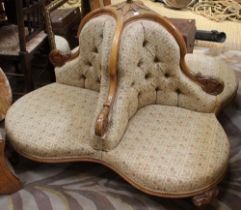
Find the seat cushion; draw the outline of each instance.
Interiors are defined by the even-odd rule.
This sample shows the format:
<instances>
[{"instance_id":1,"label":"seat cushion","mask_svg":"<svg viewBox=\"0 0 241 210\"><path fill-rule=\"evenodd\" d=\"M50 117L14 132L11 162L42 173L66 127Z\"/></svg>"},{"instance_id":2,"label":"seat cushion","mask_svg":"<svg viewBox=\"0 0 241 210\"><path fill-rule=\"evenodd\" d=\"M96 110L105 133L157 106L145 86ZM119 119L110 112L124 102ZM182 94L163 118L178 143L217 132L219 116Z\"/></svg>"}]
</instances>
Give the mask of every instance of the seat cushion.
<instances>
[{"instance_id":1,"label":"seat cushion","mask_svg":"<svg viewBox=\"0 0 241 210\"><path fill-rule=\"evenodd\" d=\"M136 187L152 194L175 197L183 197L194 194L219 182L224 174L226 168L229 155L229 143L226 134L214 115L209 113L201 113L176 107L157 105L149 105L139 110L133 118L129 121L129 125L121 141L117 147L111 151L102 153L103 161L110 165L124 177L130 180Z\"/></svg>"},{"instance_id":2,"label":"seat cushion","mask_svg":"<svg viewBox=\"0 0 241 210\"><path fill-rule=\"evenodd\" d=\"M98 97L98 92L71 86L55 83L54 83L36 90L24 96L14 103L7 113L5 123L7 136L16 150L22 154L31 158L36 158L41 159L44 161L58 160L78 157L95 156L96 152L90 145L90 129Z\"/></svg>"},{"instance_id":3,"label":"seat cushion","mask_svg":"<svg viewBox=\"0 0 241 210\"><path fill-rule=\"evenodd\" d=\"M219 80L224 82L224 88L223 92L219 95L218 96L222 107L226 105L232 99L236 93L238 86L238 82L236 78L235 73L224 61L219 58L217 58L197 53L193 53L195 54L190 54L186 55L186 60L189 67L191 71L195 74L200 74L206 76L210 76L219 79Z\"/></svg>"}]
</instances>

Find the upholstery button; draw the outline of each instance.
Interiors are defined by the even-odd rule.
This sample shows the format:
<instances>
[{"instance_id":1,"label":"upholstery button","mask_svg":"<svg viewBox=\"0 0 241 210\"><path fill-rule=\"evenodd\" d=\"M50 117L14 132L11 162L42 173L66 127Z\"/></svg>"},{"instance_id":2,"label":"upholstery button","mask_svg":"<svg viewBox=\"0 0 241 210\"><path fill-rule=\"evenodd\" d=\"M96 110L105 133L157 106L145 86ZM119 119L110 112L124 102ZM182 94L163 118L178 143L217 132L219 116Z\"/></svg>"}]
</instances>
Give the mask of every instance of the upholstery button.
<instances>
[{"instance_id":1,"label":"upholstery button","mask_svg":"<svg viewBox=\"0 0 241 210\"><path fill-rule=\"evenodd\" d=\"M137 66L140 67L143 65L143 62L141 58L138 62Z\"/></svg>"},{"instance_id":2,"label":"upholstery button","mask_svg":"<svg viewBox=\"0 0 241 210\"><path fill-rule=\"evenodd\" d=\"M156 86L155 91L160 91L160 89L161 88L157 87Z\"/></svg>"},{"instance_id":3,"label":"upholstery button","mask_svg":"<svg viewBox=\"0 0 241 210\"><path fill-rule=\"evenodd\" d=\"M181 90L178 88L175 90L178 95L181 94Z\"/></svg>"},{"instance_id":4,"label":"upholstery button","mask_svg":"<svg viewBox=\"0 0 241 210\"><path fill-rule=\"evenodd\" d=\"M85 64L88 66L92 66L92 63L90 61L86 61Z\"/></svg>"},{"instance_id":5,"label":"upholstery button","mask_svg":"<svg viewBox=\"0 0 241 210\"><path fill-rule=\"evenodd\" d=\"M171 76L167 73L166 73L163 75L167 78L169 78Z\"/></svg>"},{"instance_id":6,"label":"upholstery button","mask_svg":"<svg viewBox=\"0 0 241 210\"><path fill-rule=\"evenodd\" d=\"M131 86L134 86L135 84L134 80L131 84Z\"/></svg>"},{"instance_id":7,"label":"upholstery button","mask_svg":"<svg viewBox=\"0 0 241 210\"><path fill-rule=\"evenodd\" d=\"M96 47L94 47L93 51L94 53L98 53L98 48Z\"/></svg>"},{"instance_id":8,"label":"upholstery button","mask_svg":"<svg viewBox=\"0 0 241 210\"><path fill-rule=\"evenodd\" d=\"M156 55L154 58L154 62L156 63L160 62L160 60Z\"/></svg>"},{"instance_id":9,"label":"upholstery button","mask_svg":"<svg viewBox=\"0 0 241 210\"><path fill-rule=\"evenodd\" d=\"M147 44L148 43L147 40L144 40L143 42L143 46L144 48Z\"/></svg>"},{"instance_id":10,"label":"upholstery button","mask_svg":"<svg viewBox=\"0 0 241 210\"><path fill-rule=\"evenodd\" d=\"M80 80L83 80L81 79L85 80L86 78L86 76L84 75L80 75Z\"/></svg>"},{"instance_id":11,"label":"upholstery button","mask_svg":"<svg viewBox=\"0 0 241 210\"><path fill-rule=\"evenodd\" d=\"M145 79L149 79L151 76L151 72L150 74L149 72L145 74Z\"/></svg>"}]
</instances>

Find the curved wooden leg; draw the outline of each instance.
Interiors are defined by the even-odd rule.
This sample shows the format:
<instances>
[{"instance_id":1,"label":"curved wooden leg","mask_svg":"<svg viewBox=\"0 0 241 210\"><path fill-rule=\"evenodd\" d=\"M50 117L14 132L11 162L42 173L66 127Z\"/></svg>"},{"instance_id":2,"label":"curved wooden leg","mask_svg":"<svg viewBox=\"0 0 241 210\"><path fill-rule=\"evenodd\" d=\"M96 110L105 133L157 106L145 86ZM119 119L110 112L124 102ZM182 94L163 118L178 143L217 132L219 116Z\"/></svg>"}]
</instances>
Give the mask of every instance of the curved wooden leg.
<instances>
[{"instance_id":1,"label":"curved wooden leg","mask_svg":"<svg viewBox=\"0 0 241 210\"><path fill-rule=\"evenodd\" d=\"M7 194L15 192L22 188L22 184L20 180L16 177L13 170L12 170L10 165L7 160L6 160L4 151L5 147L5 140L4 142L1 138L1 133L0 136L0 194Z\"/></svg>"},{"instance_id":2,"label":"curved wooden leg","mask_svg":"<svg viewBox=\"0 0 241 210\"><path fill-rule=\"evenodd\" d=\"M217 196L219 192L218 188L216 187L212 189L201 194L194 196L192 199L193 204L197 207L198 210L204 210L206 206L212 202Z\"/></svg>"}]
</instances>

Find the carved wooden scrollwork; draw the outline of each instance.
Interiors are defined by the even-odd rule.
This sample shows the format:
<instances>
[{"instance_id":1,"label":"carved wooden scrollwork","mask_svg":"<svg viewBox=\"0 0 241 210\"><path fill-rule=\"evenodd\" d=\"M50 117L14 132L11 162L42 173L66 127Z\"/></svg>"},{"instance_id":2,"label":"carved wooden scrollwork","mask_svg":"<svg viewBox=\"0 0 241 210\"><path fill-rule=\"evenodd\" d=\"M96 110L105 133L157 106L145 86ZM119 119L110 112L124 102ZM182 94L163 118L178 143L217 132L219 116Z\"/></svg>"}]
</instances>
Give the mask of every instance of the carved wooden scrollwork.
<instances>
[{"instance_id":1,"label":"carved wooden scrollwork","mask_svg":"<svg viewBox=\"0 0 241 210\"><path fill-rule=\"evenodd\" d=\"M53 65L59 67L63 66L66 62L71 60L75 58L79 55L79 51L78 51L75 53L69 52L71 53L64 53L59 50L52 50L49 55L49 59Z\"/></svg>"},{"instance_id":2,"label":"carved wooden scrollwork","mask_svg":"<svg viewBox=\"0 0 241 210\"><path fill-rule=\"evenodd\" d=\"M196 78L198 82L201 86L203 90L211 95L216 95L220 94L223 90L224 88L224 84L223 82L218 80L214 78L209 77L201 75L202 74L198 74L194 76L196 77L194 78Z\"/></svg>"},{"instance_id":3,"label":"carved wooden scrollwork","mask_svg":"<svg viewBox=\"0 0 241 210\"><path fill-rule=\"evenodd\" d=\"M87 22L92 18L105 14L112 16L116 21L116 28L113 40L112 42L110 56L112 59L109 60L108 69L110 78L110 82L109 86L108 95L101 111L98 117L97 118L95 128L95 134L98 136L102 136L106 133L108 125L109 118L109 114L114 102L115 94L116 96L117 84L117 72L118 56L120 41L120 37L123 27L123 22L121 16L119 16L115 10L110 6L99 10L95 10L84 17L79 27L78 34L79 36L80 34L82 29Z\"/></svg>"},{"instance_id":4,"label":"carved wooden scrollwork","mask_svg":"<svg viewBox=\"0 0 241 210\"><path fill-rule=\"evenodd\" d=\"M98 136L103 136L105 133L107 129L108 125L108 118L110 106L108 105L104 105L102 111L98 117L98 119L96 121L95 134Z\"/></svg>"},{"instance_id":5,"label":"carved wooden scrollwork","mask_svg":"<svg viewBox=\"0 0 241 210\"><path fill-rule=\"evenodd\" d=\"M108 95L105 104L108 104L108 106L104 105L97 119L95 128L95 132L97 136L103 136L107 130L110 111L112 108L114 99L116 94L117 86L117 75L118 55L120 44L121 34L125 25L126 25L133 21L144 19L154 21L158 23L164 27L175 39L180 49L180 68L183 73L190 79L199 85L203 90L209 94L214 95L218 95L223 91L224 85L221 81L215 80L217 79L192 74L185 62L185 56L187 52L186 45L182 35L176 27L169 20L164 17L160 16L147 7L140 1L134 1L130 0L116 5L110 6L97 10L95 10L84 17L80 24L78 32L78 37L82 29L87 22L92 18L102 15L109 15L113 17L116 21L116 27L111 49L111 58L108 65L110 80ZM68 54L64 54L53 52L50 59L59 66L64 65L62 64L72 56Z\"/></svg>"}]
</instances>

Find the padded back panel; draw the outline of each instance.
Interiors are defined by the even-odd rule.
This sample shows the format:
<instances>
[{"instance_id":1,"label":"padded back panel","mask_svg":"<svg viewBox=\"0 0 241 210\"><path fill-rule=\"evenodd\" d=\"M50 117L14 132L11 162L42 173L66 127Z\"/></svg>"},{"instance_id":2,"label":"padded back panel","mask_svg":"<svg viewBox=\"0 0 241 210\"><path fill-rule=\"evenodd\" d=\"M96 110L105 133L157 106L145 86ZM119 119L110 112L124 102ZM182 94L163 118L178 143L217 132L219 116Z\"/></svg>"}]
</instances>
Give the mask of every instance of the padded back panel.
<instances>
[{"instance_id":1,"label":"padded back panel","mask_svg":"<svg viewBox=\"0 0 241 210\"><path fill-rule=\"evenodd\" d=\"M56 73L56 78L57 82L89 89L99 91L100 87L101 72L104 74L108 73L108 65L109 55L116 24L114 19L110 16L104 15L92 19L86 23L81 32L79 38L79 46L80 54L78 59L75 59L66 63L63 67L55 69Z\"/></svg>"},{"instance_id":2,"label":"padded back panel","mask_svg":"<svg viewBox=\"0 0 241 210\"><path fill-rule=\"evenodd\" d=\"M111 120L109 129L105 137L103 148L105 150L109 150L117 146L125 130L129 120L135 113L138 109L149 104L157 104L178 106L193 110L204 112L211 112L214 110L217 98L206 93L199 86L184 75L180 68L180 49L176 41L170 33L163 27L159 24L155 22L147 20L140 20L129 24L125 28L122 35L119 54L118 73L118 89L115 104L111 114Z\"/></svg>"},{"instance_id":3,"label":"padded back panel","mask_svg":"<svg viewBox=\"0 0 241 210\"><path fill-rule=\"evenodd\" d=\"M178 45L174 38L159 24L152 21L142 21L144 20L132 23L126 27L122 36L119 66L119 76L120 80L119 85L129 89L135 93L135 100L133 106L139 108L149 104L158 104L178 106L194 110L206 112L213 111L213 107L214 97L206 93L197 85L184 75L179 66L180 58L180 50Z\"/></svg>"}]
</instances>

